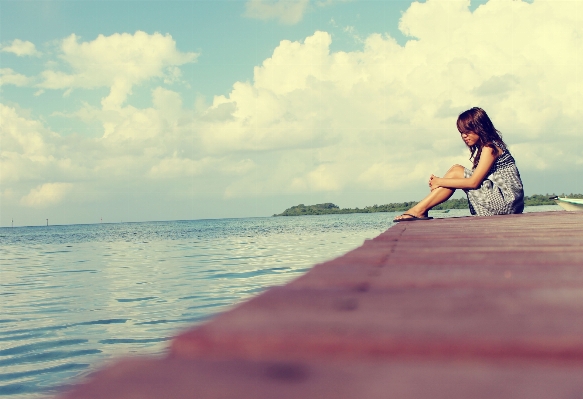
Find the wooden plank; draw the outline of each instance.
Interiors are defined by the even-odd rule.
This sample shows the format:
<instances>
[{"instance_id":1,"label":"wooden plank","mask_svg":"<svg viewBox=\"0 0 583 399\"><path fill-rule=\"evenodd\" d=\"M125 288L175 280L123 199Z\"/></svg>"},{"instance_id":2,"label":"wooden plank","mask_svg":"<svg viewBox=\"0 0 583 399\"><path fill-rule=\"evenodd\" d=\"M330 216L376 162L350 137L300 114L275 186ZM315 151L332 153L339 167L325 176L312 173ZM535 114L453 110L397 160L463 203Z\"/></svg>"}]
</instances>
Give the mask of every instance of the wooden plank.
<instances>
[{"instance_id":1,"label":"wooden plank","mask_svg":"<svg viewBox=\"0 0 583 399\"><path fill-rule=\"evenodd\" d=\"M178 359L148 360L125 360L98 373L90 382L63 396L63 399L286 399L450 399L454 398L491 399L571 399L580 398L583 391L583 364L579 362L562 362L511 360L495 360L489 361L463 360L428 361L423 359L407 358L387 361L315 362L256 361L236 359L228 360L190 360Z\"/></svg>"},{"instance_id":2,"label":"wooden plank","mask_svg":"<svg viewBox=\"0 0 583 399\"><path fill-rule=\"evenodd\" d=\"M172 342L172 355L186 357L238 357L256 359L266 359L277 357L297 359L340 358L387 358L410 355L435 356L484 356L491 357L516 356L561 357L583 359L583 290L570 288L554 289L545 288L531 289L484 289L472 287L370 289L365 292L346 289L299 289L285 287L273 289L239 307L236 312L230 312L220 316L211 323L183 334Z\"/></svg>"}]
</instances>

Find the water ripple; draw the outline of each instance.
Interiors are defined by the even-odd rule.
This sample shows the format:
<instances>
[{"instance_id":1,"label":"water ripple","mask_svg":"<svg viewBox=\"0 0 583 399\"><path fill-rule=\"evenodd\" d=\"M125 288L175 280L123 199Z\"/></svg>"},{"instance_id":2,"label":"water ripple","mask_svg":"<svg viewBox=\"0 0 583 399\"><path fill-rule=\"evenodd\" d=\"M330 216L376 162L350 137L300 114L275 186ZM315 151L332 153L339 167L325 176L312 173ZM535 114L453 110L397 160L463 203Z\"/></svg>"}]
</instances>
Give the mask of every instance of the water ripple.
<instances>
[{"instance_id":1,"label":"water ripple","mask_svg":"<svg viewBox=\"0 0 583 399\"><path fill-rule=\"evenodd\" d=\"M86 350L58 351L49 351L5 359L0 359L0 366L13 365L29 363L37 363L53 361L63 359L67 359L75 357L97 354L101 353L101 351L96 349L88 349Z\"/></svg>"},{"instance_id":2,"label":"water ripple","mask_svg":"<svg viewBox=\"0 0 583 399\"><path fill-rule=\"evenodd\" d=\"M17 346L11 348L0 350L0 356L14 355L39 350L70 345L75 345L87 342L87 340L79 339L68 339L70 340L49 341L23 345Z\"/></svg>"}]
</instances>

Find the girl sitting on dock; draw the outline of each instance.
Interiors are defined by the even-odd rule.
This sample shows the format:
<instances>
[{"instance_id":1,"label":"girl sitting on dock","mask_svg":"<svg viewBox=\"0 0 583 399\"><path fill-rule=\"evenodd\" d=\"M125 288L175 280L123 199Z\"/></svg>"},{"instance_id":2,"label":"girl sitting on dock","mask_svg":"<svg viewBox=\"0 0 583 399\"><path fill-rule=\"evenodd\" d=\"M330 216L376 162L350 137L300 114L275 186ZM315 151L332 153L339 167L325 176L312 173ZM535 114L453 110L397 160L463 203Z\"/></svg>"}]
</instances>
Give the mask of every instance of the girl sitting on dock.
<instances>
[{"instance_id":1,"label":"girl sitting on dock","mask_svg":"<svg viewBox=\"0 0 583 399\"><path fill-rule=\"evenodd\" d=\"M443 178L432 175L429 180L429 184L431 191L427 196L405 213L395 218L394 222L425 220L433 219L427 215L429 210L450 198L457 188L464 190L467 195L471 215L483 216L522 213L524 206L524 195L522 182L514 160L500 134L495 128L489 117L483 109L475 107L460 114L457 121L457 126L462 138L470 150L470 160L474 162L471 170L459 165L452 166Z\"/></svg>"}]
</instances>

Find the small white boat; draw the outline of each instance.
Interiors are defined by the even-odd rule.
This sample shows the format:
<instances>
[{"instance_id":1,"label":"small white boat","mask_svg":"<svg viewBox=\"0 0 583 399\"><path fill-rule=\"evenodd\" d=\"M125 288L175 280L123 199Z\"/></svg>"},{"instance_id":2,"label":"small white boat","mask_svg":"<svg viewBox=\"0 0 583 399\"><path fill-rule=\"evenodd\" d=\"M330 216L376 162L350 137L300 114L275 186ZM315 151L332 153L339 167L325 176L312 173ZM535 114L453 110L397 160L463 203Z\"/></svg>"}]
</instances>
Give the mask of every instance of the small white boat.
<instances>
[{"instance_id":1,"label":"small white boat","mask_svg":"<svg viewBox=\"0 0 583 399\"><path fill-rule=\"evenodd\" d=\"M560 198L556 196L554 197L549 198L553 200L564 209L568 211L583 211L583 199L564 198Z\"/></svg>"}]
</instances>

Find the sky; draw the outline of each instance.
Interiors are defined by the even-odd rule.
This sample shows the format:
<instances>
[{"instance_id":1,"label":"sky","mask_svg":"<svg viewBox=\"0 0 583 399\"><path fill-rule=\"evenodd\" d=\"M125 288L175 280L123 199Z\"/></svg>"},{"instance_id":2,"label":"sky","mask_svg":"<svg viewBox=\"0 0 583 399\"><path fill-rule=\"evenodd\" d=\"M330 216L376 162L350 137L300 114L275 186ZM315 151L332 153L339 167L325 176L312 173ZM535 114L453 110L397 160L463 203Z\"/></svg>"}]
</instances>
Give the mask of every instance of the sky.
<instances>
[{"instance_id":1,"label":"sky","mask_svg":"<svg viewBox=\"0 0 583 399\"><path fill-rule=\"evenodd\" d=\"M476 105L486 110L515 157L527 194L583 192L583 0L428 0L419 2L402 0L94 1L0 1L0 227L61 224L270 216L294 205L332 202L341 207L359 207L420 199L427 193L430 174L441 176L453 163L470 167L469 154L456 128L456 115Z\"/></svg>"}]
</instances>

